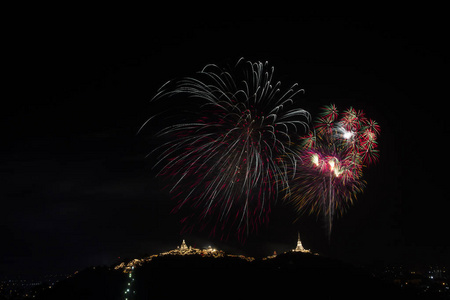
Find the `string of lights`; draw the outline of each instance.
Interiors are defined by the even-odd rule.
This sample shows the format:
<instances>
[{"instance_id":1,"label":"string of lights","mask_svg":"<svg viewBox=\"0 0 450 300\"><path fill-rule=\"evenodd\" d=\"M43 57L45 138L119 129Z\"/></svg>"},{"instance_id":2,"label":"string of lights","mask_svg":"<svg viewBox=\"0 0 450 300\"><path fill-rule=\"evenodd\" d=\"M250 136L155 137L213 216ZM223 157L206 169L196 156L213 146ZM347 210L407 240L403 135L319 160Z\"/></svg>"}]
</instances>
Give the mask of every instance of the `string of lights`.
<instances>
[{"instance_id":1,"label":"string of lights","mask_svg":"<svg viewBox=\"0 0 450 300\"><path fill-rule=\"evenodd\" d=\"M131 300L135 299L135 293L136 293L134 289L134 266L133 266L128 274L128 279L126 287L124 294L125 295L124 298L126 300Z\"/></svg>"}]
</instances>

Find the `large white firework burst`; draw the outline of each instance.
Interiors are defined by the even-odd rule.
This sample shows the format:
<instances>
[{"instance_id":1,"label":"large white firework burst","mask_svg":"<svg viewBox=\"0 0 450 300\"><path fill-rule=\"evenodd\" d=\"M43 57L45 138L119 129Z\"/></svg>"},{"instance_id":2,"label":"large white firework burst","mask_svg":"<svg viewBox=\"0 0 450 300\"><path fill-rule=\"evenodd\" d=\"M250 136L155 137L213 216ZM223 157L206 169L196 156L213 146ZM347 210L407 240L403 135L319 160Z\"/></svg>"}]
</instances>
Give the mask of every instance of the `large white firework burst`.
<instances>
[{"instance_id":1,"label":"large white firework burst","mask_svg":"<svg viewBox=\"0 0 450 300\"><path fill-rule=\"evenodd\" d=\"M280 81L274 82L274 68L265 63L258 62L254 63L240 59L236 65L229 69L222 69L214 65L207 65L195 76L169 82L162 87L152 101L159 101L173 99L173 103L168 102L167 106L174 106L169 110L171 117L169 123L156 134L160 137L167 137L168 141L158 147L158 154L155 165L160 168L158 175L165 175L170 178L169 192L179 199L175 211L183 210L186 215L182 220L185 224L185 229L190 230L197 224L202 228L209 227L213 233L225 233L236 232L240 237L255 229L268 218L272 205L280 194L289 193L289 170L300 161L293 150L295 139L308 129L309 113L298 107L296 96L304 91L295 84L286 89L282 89ZM182 104L182 108L174 103Z\"/></svg>"}]
</instances>

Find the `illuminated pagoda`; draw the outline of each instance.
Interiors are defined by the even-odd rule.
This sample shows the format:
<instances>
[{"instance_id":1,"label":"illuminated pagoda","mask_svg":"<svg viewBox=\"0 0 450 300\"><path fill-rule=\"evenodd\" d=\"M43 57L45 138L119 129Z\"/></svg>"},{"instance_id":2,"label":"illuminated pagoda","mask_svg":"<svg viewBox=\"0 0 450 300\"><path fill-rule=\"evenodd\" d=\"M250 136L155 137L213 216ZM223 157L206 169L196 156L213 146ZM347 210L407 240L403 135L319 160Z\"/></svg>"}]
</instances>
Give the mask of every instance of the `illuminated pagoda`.
<instances>
[{"instance_id":1,"label":"illuminated pagoda","mask_svg":"<svg viewBox=\"0 0 450 300\"><path fill-rule=\"evenodd\" d=\"M291 251L295 252L310 253L310 250L304 249L304 248L301 242L300 238L300 234L298 232L298 239L296 248Z\"/></svg>"},{"instance_id":2,"label":"illuminated pagoda","mask_svg":"<svg viewBox=\"0 0 450 300\"><path fill-rule=\"evenodd\" d=\"M179 245L179 248L178 248L180 252L184 252L189 250L188 246L186 244L184 238L180 247Z\"/></svg>"}]
</instances>

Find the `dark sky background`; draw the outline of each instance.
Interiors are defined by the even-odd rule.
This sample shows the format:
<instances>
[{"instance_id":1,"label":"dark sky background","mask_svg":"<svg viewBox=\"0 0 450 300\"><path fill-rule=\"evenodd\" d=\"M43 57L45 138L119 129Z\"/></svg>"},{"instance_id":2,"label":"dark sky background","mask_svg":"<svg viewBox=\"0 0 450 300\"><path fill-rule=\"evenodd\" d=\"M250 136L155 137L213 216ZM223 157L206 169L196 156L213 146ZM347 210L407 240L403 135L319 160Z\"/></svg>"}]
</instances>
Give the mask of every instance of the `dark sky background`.
<instances>
[{"instance_id":1,"label":"dark sky background","mask_svg":"<svg viewBox=\"0 0 450 300\"><path fill-rule=\"evenodd\" d=\"M313 251L355 263L385 262L415 264L450 263L450 240L448 232L448 171L450 166L447 152L449 135L448 60L445 45L447 23L438 17L410 16L379 16L371 18L284 16L203 17L188 15L177 15L161 10L138 16L117 14L99 19L96 15L72 14L21 16L11 23L4 39L7 52L3 59L8 77L1 110L0 185L0 229L3 245L0 249L0 275L68 273L93 265L110 264L122 258L155 253L176 247L184 237L188 244L198 247L212 245L231 252L260 256L295 248L297 232L301 233L303 245ZM255 61L267 61L275 67L275 77L287 86L297 81L306 92L298 101L314 115L323 104L334 103L342 110L351 105L378 121L382 130L379 140L381 158L378 164L365 170L367 188L347 214L335 221L330 243L321 219L307 215L294 223L295 216L290 207L279 202L273 210L268 225L249 237L245 244L208 237L207 232L180 236L179 215L169 214L174 204L151 171L152 160L144 157L153 148L148 136L135 134L143 122L154 112L148 102L161 85L170 79L191 75L210 62L223 66L235 63L241 57Z\"/></svg>"}]
</instances>

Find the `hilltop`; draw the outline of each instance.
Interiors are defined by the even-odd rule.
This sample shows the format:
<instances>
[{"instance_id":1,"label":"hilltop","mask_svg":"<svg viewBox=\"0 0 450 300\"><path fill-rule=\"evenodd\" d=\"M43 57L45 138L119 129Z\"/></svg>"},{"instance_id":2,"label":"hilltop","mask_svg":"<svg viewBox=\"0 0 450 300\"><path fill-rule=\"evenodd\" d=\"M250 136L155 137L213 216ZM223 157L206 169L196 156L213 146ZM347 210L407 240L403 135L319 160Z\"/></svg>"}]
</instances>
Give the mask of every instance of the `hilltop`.
<instances>
[{"instance_id":1,"label":"hilltop","mask_svg":"<svg viewBox=\"0 0 450 300\"><path fill-rule=\"evenodd\" d=\"M210 248L201 250L183 245L173 250L109 267L89 268L59 283L43 293L39 299L144 299L151 299L155 296L174 297L210 297L222 299L226 297L266 297L271 294L279 298L290 298L300 295L313 295L315 299L328 299L329 297L344 296L348 299L373 299L388 295L400 295L400 291L376 280L362 270L340 261L307 252L289 252L259 260L243 256L227 254L222 251Z\"/></svg>"}]
</instances>

